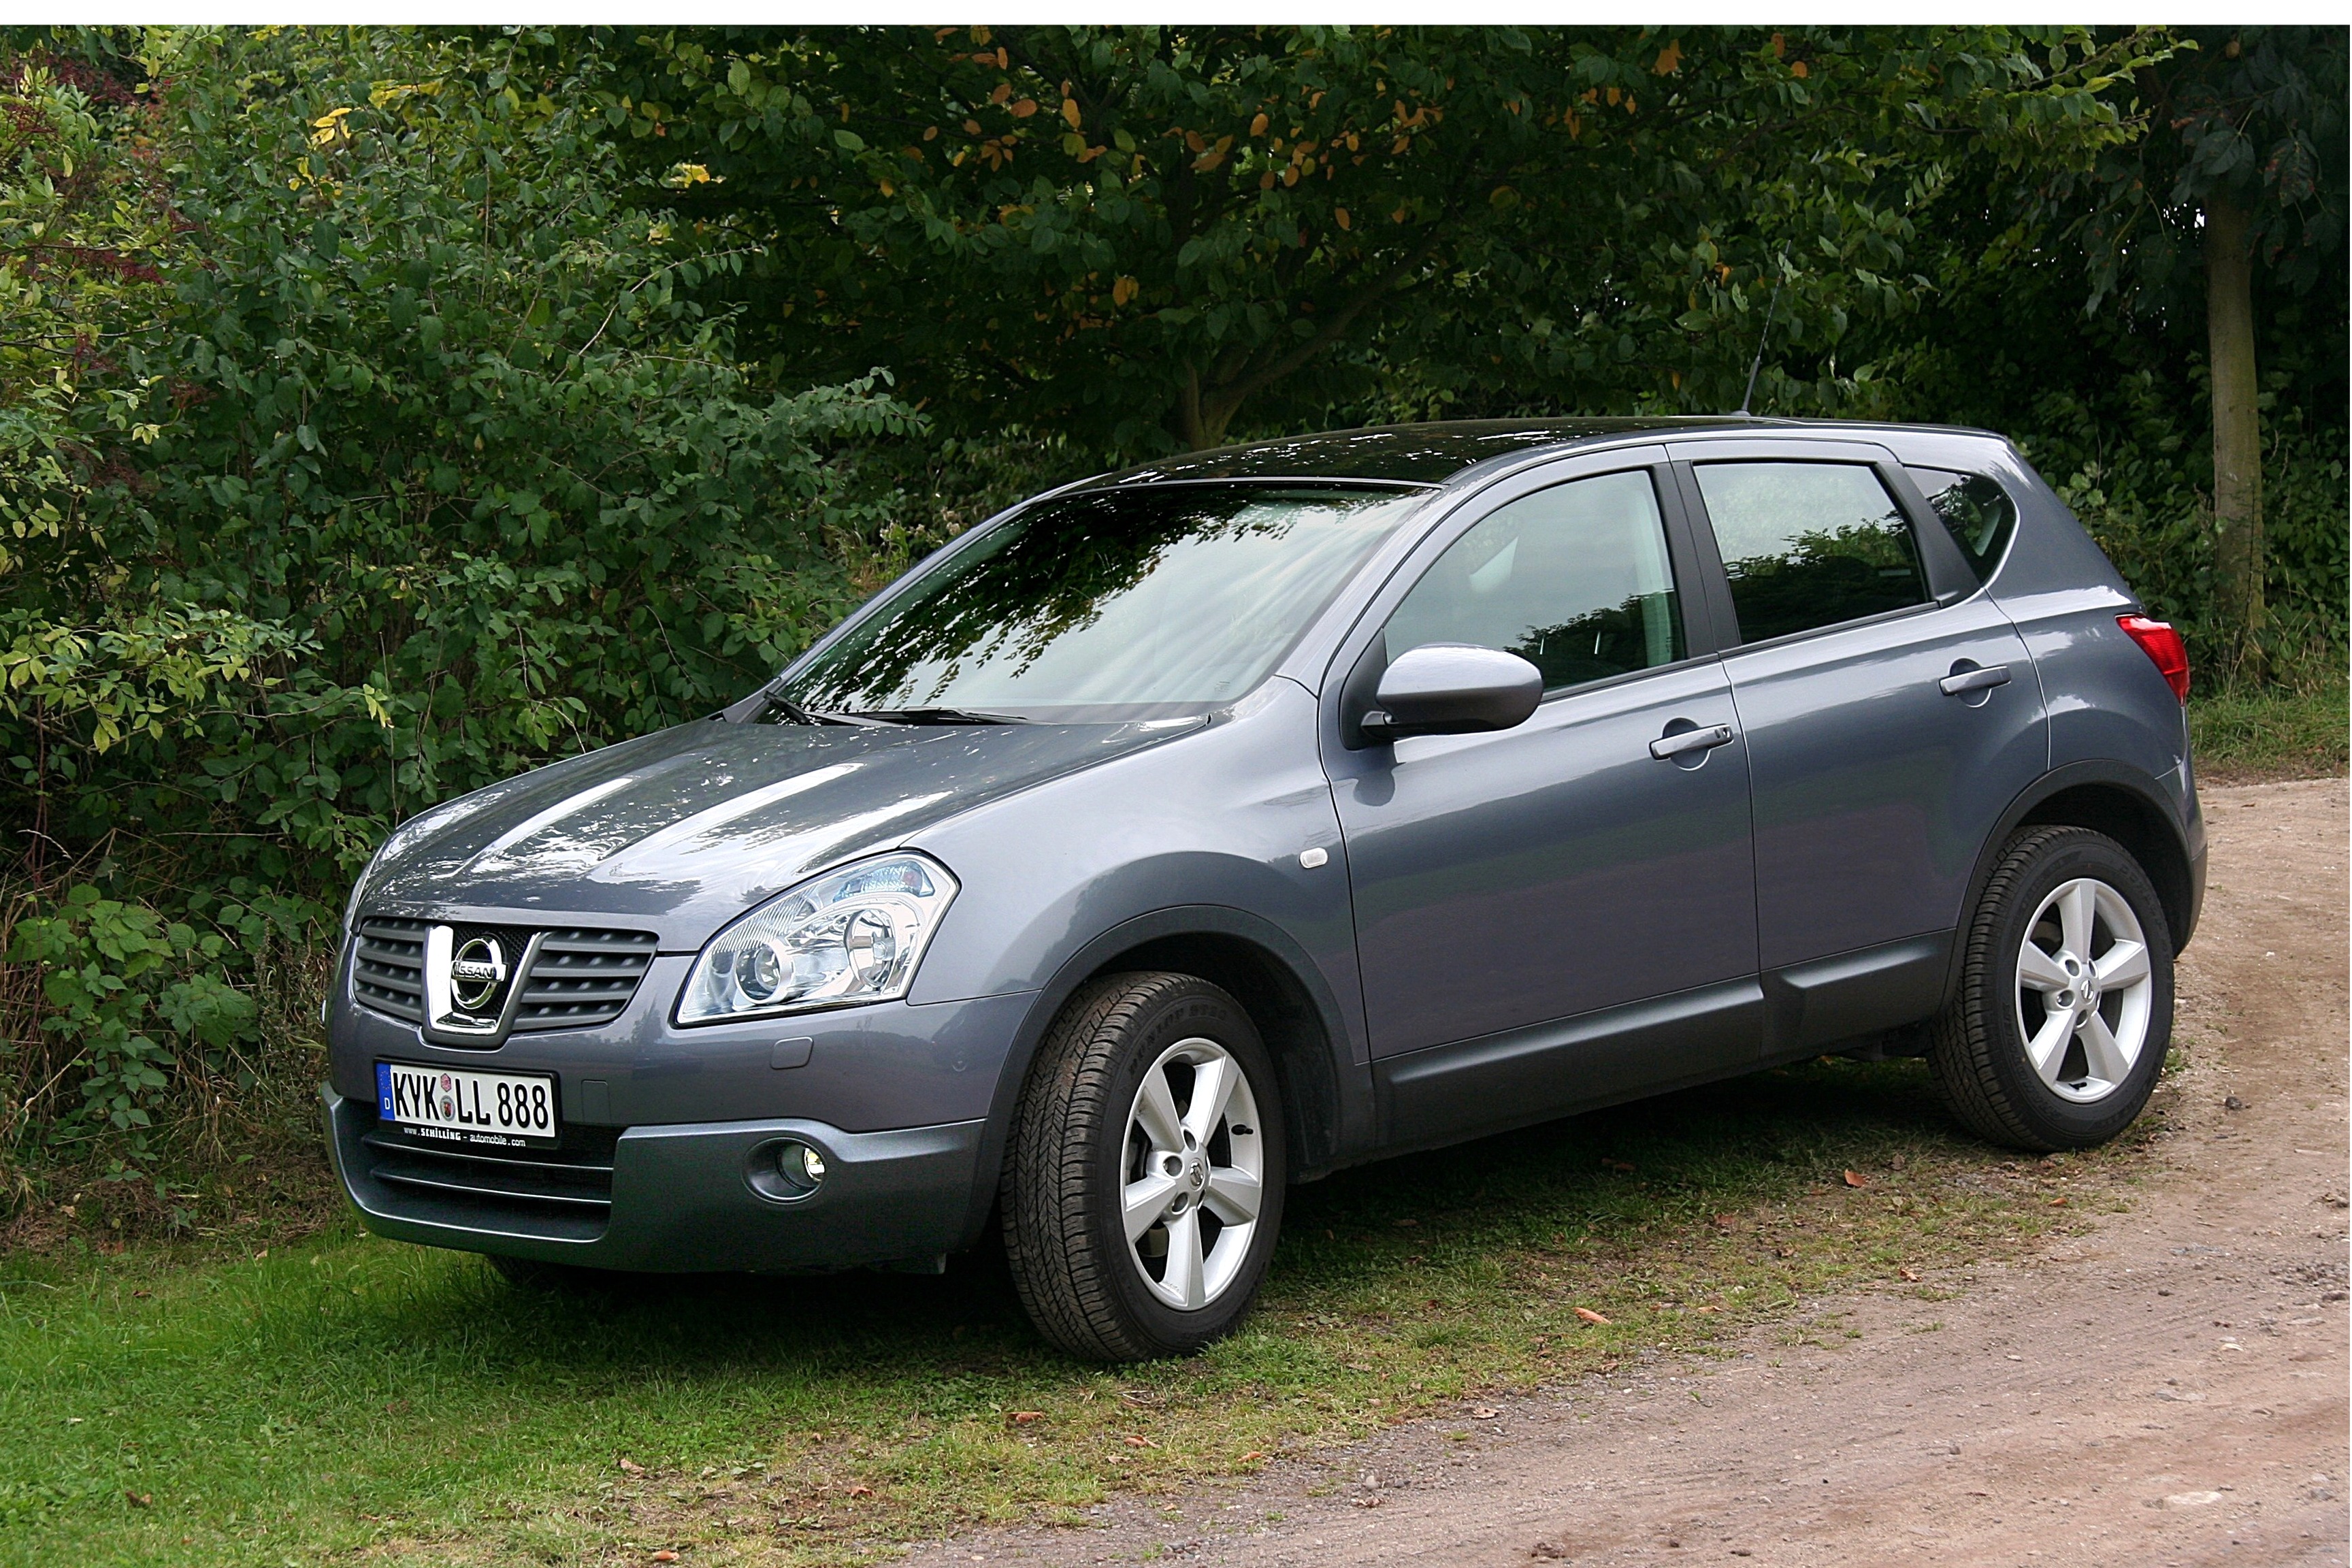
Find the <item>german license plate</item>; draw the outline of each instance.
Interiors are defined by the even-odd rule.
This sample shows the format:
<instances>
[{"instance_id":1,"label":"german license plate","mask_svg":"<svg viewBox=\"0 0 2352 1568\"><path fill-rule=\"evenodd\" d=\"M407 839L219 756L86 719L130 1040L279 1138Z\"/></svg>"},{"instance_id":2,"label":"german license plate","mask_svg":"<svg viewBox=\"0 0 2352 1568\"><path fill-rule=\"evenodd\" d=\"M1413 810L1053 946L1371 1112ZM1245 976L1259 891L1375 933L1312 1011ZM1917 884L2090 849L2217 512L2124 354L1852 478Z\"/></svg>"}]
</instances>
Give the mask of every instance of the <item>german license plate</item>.
<instances>
[{"instance_id":1,"label":"german license plate","mask_svg":"<svg viewBox=\"0 0 2352 1568\"><path fill-rule=\"evenodd\" d=\"M555 1079L550 1075L499 1073L380 1061L376 1065L380 1120L420 1137L467 1143L511 1147L554 1147L560 1140Z\"/></svg>"}]
</instances>

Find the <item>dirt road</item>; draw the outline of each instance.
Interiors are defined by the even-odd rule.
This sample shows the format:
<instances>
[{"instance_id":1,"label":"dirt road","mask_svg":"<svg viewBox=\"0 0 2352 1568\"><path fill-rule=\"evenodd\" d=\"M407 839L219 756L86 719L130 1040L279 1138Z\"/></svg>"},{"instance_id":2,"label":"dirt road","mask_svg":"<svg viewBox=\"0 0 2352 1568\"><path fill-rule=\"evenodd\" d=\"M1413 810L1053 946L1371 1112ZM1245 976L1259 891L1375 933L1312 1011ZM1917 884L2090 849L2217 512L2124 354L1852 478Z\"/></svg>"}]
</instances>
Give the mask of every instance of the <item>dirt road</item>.
<instances>
[{"instance_id":1,"label":"dirt road","mask_svg":"<svg viewBox=\"0 0 2352 1568\"><path fill-rule=\"evenodd\" d=\"M1731 1562L1765 1565L2346 1563L2347 1558L2347 788L2342 780L2209 790L2212 860L2205 923L2181 965L2181 1030L2200 1046L2186 1077L2184 1131L2133 1209L2016 1268L1979 1268L1951 1300L1864 1295L1808 1304L1807 1321L1834 1316L1837 1327L1792 1350L1784 1332L1759 1331L1732 1358L1662 1362L1413 1426L1163 1509L1139 1500L1111 1505L1097 1530L1011 1529L919 1548L916 1563L1160 1560L1260 1564Z\"/></svg>"}]
</instances>

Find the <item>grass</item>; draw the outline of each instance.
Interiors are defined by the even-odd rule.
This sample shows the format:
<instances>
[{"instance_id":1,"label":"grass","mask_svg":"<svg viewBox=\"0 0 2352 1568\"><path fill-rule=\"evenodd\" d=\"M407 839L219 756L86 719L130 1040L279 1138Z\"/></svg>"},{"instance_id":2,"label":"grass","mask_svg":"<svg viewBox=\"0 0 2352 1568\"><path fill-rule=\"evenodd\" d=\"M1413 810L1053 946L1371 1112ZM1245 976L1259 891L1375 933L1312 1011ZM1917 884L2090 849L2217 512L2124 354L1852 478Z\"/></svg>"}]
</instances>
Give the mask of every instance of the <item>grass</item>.
<instances>
[{"instance_id":1,"label":"grass","mask_svg":"<svg viewBox=\"0 0 2352 1568\"><path fill-rule=\"evenodd\" d=\"M641 1563L667 1549L689 1563L844 1562L964 1522L1026 1515L1075 1521L1106 1495L1250 1471L1286 1449L1339 1441L1492 1389L1528 1385L1710 1341L1759 1318L1786 1318L1803 1295L1870 1284L1941 1299L1964 1269L2120 1202L2164 1125L2167 1090L2130 1140L2095 1153L2044 1162L2009 1157L1952 1133L1917 1063L1823 1061L1342 1174L1296 1192L1266 1296L1238 1334L1193 1360L1108 1372L1058 1358L1024 1323L1001 1268L982 1262L935 1279L866 1274L757 1280L665 1280L600 1300L530 1295L505 1287L477 1259L367 1238L344 1223L295 1243L137 1244L111 1256L64 1246L0 1257L0 1563Z\"/></svg>"},{"instance_id":2,"label":"grass","mask_svg":"<svg viewBox=\"0 0 2352 1568\"><path fill-rule=\"evenodd\" d=\"M2344 680L2314 692L2284 691L2192 693L2189 708L2193 748L2201 782L2211 784L2247 783L2345 773L2347 763L2347 728L2352 728Z\"/></svg>"}]
</instances>

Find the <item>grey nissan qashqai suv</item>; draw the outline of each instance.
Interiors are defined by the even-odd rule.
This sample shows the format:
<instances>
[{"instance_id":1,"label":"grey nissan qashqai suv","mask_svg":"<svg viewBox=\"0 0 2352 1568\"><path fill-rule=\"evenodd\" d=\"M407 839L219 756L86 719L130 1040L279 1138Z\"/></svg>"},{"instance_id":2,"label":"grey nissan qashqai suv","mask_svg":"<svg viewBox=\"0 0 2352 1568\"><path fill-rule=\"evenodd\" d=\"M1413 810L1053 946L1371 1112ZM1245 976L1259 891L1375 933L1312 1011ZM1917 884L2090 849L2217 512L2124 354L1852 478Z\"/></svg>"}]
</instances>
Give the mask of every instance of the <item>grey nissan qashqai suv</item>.
<instances>
[{"instance_id":1,"label":"grey nissan qashqai suv","mask_svg":"<svg viewBox=\"0 0 2352 1568\"><path fill-rule=\"evenodd\" d=\"M2168 1054L2175 955L2197 922L2206 854L2184 723L2187 660L2049 488L2002 438L1968 430L1736 419L1448 424L1352 431L1196 454L1061 488L964 532L726 711L491 785L403 824L352 890L331 1005L327 1125L338 1171L371 1229L487 1255L511 1274L894 1266L928 1272L998 1226L1020 1295L1043 1332L1076 1354L1118 1360L1187 1351L1232 1326L1268 1267L1288 1185L1338 1169L1832 1050L1924 1054L1957 1117L1989 1140L2040 1151L2098 1143L2138 1114Z\"/></svg>"}]
</instances>

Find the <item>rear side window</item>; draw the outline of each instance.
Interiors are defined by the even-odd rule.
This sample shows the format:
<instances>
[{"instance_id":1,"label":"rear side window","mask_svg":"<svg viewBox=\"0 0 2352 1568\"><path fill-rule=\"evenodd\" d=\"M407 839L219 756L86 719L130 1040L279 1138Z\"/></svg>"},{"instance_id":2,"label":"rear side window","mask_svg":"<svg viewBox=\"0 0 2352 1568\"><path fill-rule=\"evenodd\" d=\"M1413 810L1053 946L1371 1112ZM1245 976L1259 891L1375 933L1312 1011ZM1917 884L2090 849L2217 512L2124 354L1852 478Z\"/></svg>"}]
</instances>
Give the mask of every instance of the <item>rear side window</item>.
<instances>
[{"instance_id":1,"label":"rear side window","mask_svg":"<svg viewBox=\"0 0 2352 1568\"><path fill-rule=\"evenodd\" d=\"M2017 508L2002 488L1988 477L1923 468L1908 468L1908 471L1962 551L1979 583L1988 579L2006 549L2017 521Z\"/></svg>"},{"instance_id":2,"label":"rear side window","mask_svg":"<svg viewBox=\"0 0 2352 1568\"><path fill-rule=\"evenodd\" d=\"M1434 642L1467 643L1517 654L1537 665L1549 691L1673 662L1685 655L1682 622L1658 504L1649 472L1634 471L1571 481L1509 502L1481 521L1446 550L1401 604L1385 628L1390 657Z\"/></svg>"},{"instance_id":3,"label":"rear side window","mask_svg":"<svg viewBox=\"0 0 2352 1568\"><path fill-rule=\"evenodd\" d=\"M1743 641L1756 642L1927 603L1931 597L1908 521L1873 468L1854 463L1759 462L1701 464L1695 470L1724 563Z\"/></svg>"}]
</instances>

